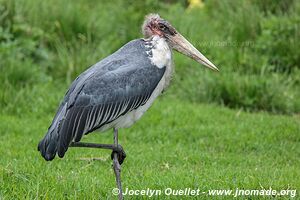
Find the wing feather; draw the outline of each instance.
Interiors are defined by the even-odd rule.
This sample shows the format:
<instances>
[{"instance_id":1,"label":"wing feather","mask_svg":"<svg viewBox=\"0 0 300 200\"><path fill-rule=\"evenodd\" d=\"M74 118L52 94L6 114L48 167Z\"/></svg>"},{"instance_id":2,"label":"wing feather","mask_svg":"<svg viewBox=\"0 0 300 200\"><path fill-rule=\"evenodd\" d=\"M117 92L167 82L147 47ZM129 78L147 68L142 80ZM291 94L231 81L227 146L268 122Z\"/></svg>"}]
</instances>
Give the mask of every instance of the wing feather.
<instances>
[{"instance_id":1,"label":"wing feather","mask_svg":"<svg viewBox=\"0 0 300 200\"><path fill-rule=\"evenodd\" d=\"M48 137L43 138L45 141L40 143L39 148L43 150L41 154L48 160L53 159L56 151L59 156L63 157L71 141L77 142L81 140L82 136L91 132L115 120L121 116L145 104L148 100L165 72L165 67L158 68L152 64L146 52L145 45L143 40L134 40L126 45L116 52L93 66L80 75L72 84L67 92L61 107L55 117L51 126L51 130L56 130L58 135L57 144L57 149L52 149L49 156L46 158L47 155Z\"/></svg>"}]
</instances>

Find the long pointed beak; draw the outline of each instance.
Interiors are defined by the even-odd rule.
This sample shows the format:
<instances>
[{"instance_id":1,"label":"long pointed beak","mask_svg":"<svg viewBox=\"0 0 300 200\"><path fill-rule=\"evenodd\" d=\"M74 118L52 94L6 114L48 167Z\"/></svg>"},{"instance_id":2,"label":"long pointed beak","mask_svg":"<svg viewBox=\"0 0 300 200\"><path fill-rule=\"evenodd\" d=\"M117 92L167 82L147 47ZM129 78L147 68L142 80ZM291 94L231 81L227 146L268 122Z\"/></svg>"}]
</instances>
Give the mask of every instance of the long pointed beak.
<instances>
[{"instance_id":1,"label":"long pointed beak","mask_svg":"<svg viewBox=\"0 0 300 200\"><path fill-rule=\"evenodd\" d=\"M187 40L180 34L178 32L173 36L169 36L168 39L173 49L187 56L188 56L203 65L215 71L219 71L219 69L202 54Z\"/></svg>"}]
</instances>

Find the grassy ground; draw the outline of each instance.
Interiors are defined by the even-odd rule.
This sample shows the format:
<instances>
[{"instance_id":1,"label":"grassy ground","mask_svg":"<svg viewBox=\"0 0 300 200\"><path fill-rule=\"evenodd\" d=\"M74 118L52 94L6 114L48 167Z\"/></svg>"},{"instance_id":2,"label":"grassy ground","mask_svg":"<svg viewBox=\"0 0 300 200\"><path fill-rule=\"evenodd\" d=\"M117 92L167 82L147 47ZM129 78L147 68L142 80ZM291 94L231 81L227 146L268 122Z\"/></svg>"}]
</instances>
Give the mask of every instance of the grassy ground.
<instances>
[{"instance_id":1,"label":"grassy ground","mask_svg":"<svg viewBox=\"0 0 300 200\"><path fill-rule=\"evenodd\" d=\"M205 55L220 68L220 73L212 73L186 57L175 53L174 58L176 71L172 85L167 94L160 98L139 122L130 129L120 130L120 142L124 147L128 156L124 163L122 175L124 188L134 189L197 188L205 192L211 189L259 189L271 187L275 189L300 189L300 64L299 44L300 32L300 1L292 0L232 0L228 1L204 0L204 6L191 8L186 0L108 1L91 0L61 1L25 0L0 0L0 199L115 199L111 192L115 186L114 175L111 167L110 152L103 150L81 149L70 149L64 159L56 159L51 162L45 162L37 150L37 144L44 135L67 88L71 81L89 66L110 54L132 39L142 37L140 27L145 15L151 12L156 12L169 21ZM104 134L90 134L83 140L98 143L112 143L112 131ZM199 199L213 198L202 194ZM219 198L233 199L231 196Z\"/></svg>"},{"instance_id":2,"label":"grassy ground","mask_svg":"<svg viewBox=\"0 0 300 200\"><path fill-rule=\"evenodd\" d=\"M237 188L252 189L270 188L279 189L300 189L300 148L300 130L299 115L289 116L272 115L265 113L259 113L251 114L212 105L192 104L171 99L166 95L158 100L146 115L135 125L129 129L120 130L120 142L126 150L128 156L123 165L122 175L124 188L135 189L148 189L182 188L191 187L206 191L210 189L233 189ZM3 114L0 118L0 153L1 157L0 170L0 199L37 199L41 198L52 199L99 199L114 198L110 191L115 187L114 176L111 166L110 152L103 150L81 149L69 149L64 159L56 159L51 162L45 162L36 150L37 143L42 137L47 128L54 113L49 113L42 117L35 114L17 117ZM112 143L112 131L102 134L91 134L85 137L84 141L103 143ZM91 161L84 159L100 158L100 160ZM206 199L207 195L201 195L198 199ZM219 197L230 199L233 197Z\"/></svg>"}]
</instances>

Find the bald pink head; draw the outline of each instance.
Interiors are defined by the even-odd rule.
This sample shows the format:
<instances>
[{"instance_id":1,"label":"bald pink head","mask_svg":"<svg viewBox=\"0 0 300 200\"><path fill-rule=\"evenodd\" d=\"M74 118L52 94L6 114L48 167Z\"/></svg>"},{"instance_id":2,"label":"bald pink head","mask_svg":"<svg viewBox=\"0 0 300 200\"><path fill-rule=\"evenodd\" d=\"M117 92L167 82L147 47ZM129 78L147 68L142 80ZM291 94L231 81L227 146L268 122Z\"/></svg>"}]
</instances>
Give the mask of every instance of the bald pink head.
<instances>
[{"instance_id":1,"label":"bald pink head","mask_svg":"<svg viewBox=\"0 0 300 200\"><path fill-rule=\"evenodd\" d=\"M150 14L146 16L142 27L142 31L145 38L148 38L154 35L157 35L163 37L174 36L177 32L175 28L173 28L169 22L163 19L157 14Z\"/></svg>"}]
</instances>

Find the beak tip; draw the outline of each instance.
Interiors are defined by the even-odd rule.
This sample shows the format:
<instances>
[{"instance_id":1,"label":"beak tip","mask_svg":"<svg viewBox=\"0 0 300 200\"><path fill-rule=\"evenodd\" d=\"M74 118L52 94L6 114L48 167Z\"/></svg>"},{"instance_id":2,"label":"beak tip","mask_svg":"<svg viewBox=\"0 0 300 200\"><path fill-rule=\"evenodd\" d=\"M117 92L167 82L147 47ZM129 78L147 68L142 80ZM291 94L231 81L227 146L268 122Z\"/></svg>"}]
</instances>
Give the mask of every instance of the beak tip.
<instances>
[{"instance_id":1,"label":"beak tip","mask_svg":"<svg viewBox=\"0 0 300 200\"><path fill-rule=\"evenodd\" d=\"M219 70L216 66L212 64L213 65L206 65L208 68L216 72L219 72Z\"/></svg>"},{"instance_id":2,"label":"beak tip","mask_svg":"<svg viewBox=\"0 0 300 200\"><path fill-rule=\"evenodd\" d=\"M221 71L216 67L215 66L214 71L219 72Z\"/></svg>"}]
</instances>

